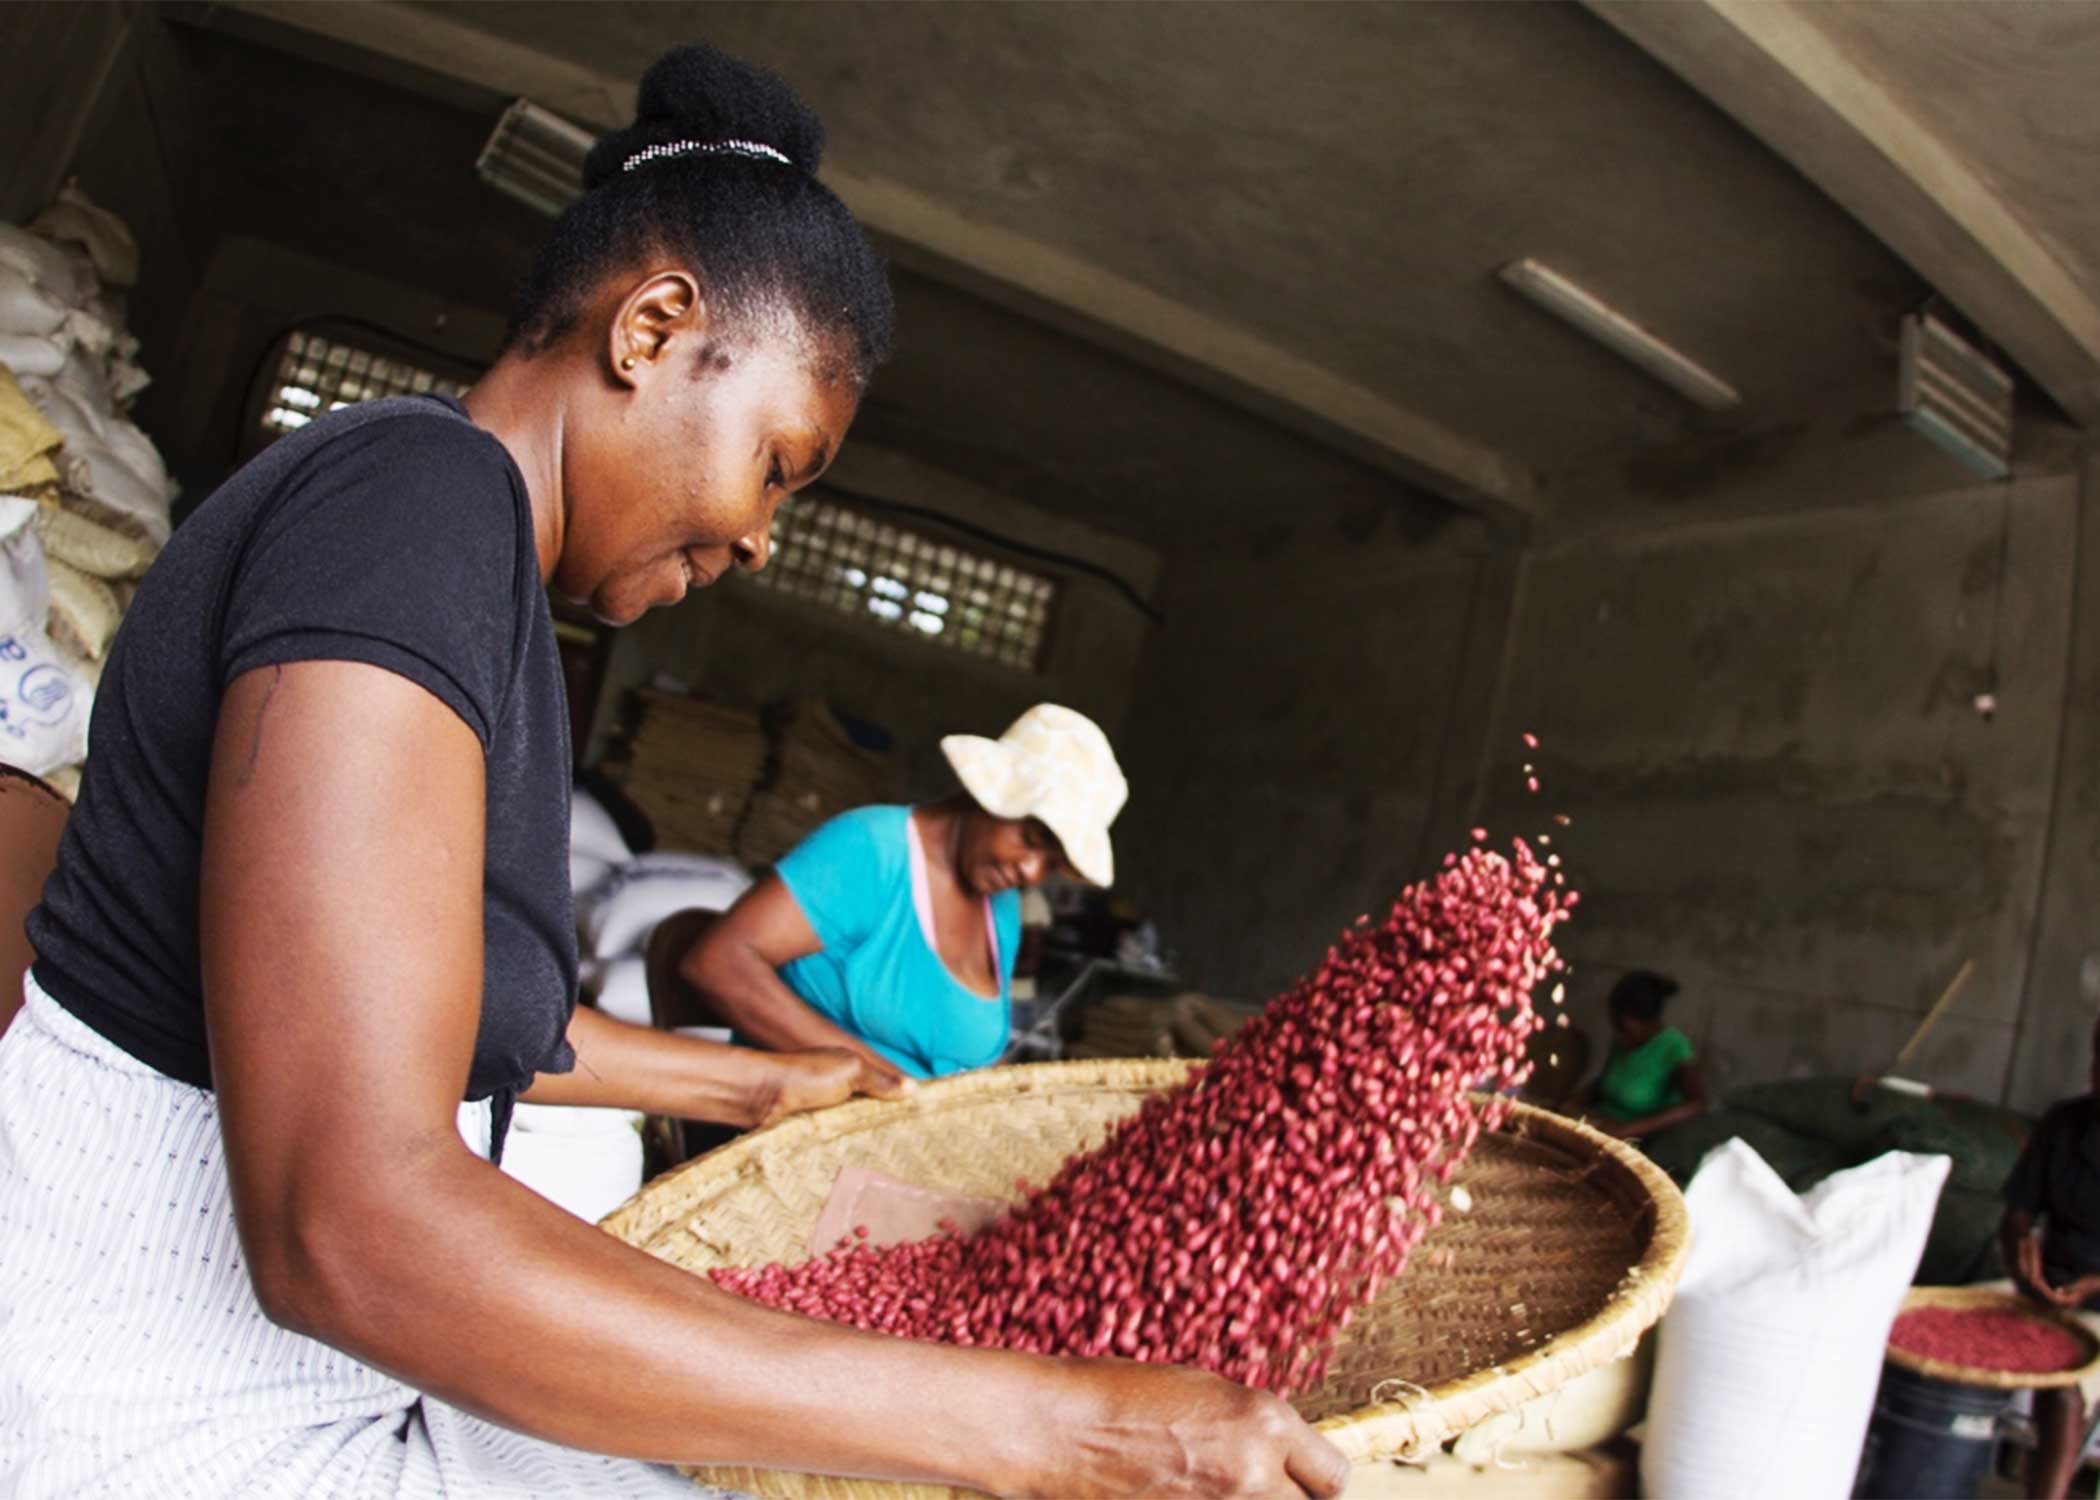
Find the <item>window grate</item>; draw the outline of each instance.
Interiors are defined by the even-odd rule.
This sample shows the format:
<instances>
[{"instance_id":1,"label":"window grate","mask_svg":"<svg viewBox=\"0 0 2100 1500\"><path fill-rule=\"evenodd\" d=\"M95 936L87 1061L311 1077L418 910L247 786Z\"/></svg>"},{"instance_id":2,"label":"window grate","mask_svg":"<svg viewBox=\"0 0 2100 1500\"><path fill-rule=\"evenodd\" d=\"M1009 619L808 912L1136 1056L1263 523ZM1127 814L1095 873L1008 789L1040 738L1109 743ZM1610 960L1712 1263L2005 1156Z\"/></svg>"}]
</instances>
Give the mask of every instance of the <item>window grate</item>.
<instances>
[{"instance_id":1,"label":"window grate","mask_svg":"<svg viewBox=\"0 0 2100 1500\"><path fill-rule=\"evenodd\" d=\"M270 437L294 431L325 412L381 397L432 392L458 396L466 385L403 361L303 332L294 332L286 339L262 410L261 427Z\"/></svg>"},{"instance_id":2,"label":"window grate","mask_svg":"<svg viewBox=\"0 0 2100 1500\"><path fill-rule=\"evenodd\" d=\"M1025 670L1038 670L1057 591L1054 580L806 494L788 497L775 513L772 556L766 568L746 577L774 591L822 603L841 612Z\"/></svg>"}]
</instances>

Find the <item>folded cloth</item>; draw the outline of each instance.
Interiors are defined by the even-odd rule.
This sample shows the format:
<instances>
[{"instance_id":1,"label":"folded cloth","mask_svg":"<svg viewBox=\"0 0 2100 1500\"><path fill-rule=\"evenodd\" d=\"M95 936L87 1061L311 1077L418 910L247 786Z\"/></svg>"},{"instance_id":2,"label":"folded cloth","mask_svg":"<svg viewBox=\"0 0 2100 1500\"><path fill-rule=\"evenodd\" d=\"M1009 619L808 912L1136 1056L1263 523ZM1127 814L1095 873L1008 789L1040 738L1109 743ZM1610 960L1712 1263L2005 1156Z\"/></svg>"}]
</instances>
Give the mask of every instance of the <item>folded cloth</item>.
<instances>
[{"instance_id":1,"label":"folded cloth","mask_svg":"<svg viewBox=\"0 0 2100 1500\"><path fill-rule=\"evenodd\" d=\"M63 369L71 347L70 341L65 340L0 332L0 364L10 368L16 375L54 376Z\"/></svg>"},{"instance_id":2,"label":"folded cloth","mask_svg":"<svg viewBox=\"0 0 2100 1500\"><path fill-rule=\"evenodd\" d=\"M65 329L70 310L16 267L0 264L0 331L16 335L51 339Z\"/></svg>"},{"instance_id":3,"label":"folded cloth","mask_svg":"<svg viewBox=\"0 0 2100 1500\"><path fill-rule=\"evenodd\" d=\"M0 223L0 267L11 269L69 308L83 306L99 292L92 262L84 250L60 246L52 240L12 224Z\"/></svg>"},{"instance_id":4,"label":"folded cloth","mask_svg":"<svg viewBox=\"0 0 2100 1500\"><path fill-rule=\"evenodd\" d=\"M810 1234L808 1249L817 1256L847 1238L857 1238L876 1246L926 1239L952 1225L955 1233L969 1234L988 1225L1003 1212L1003 1205L994 1199L936 1189L898 1180L864 1167L850 1165L842 1168Z\"/></svg>"}]
</instances>

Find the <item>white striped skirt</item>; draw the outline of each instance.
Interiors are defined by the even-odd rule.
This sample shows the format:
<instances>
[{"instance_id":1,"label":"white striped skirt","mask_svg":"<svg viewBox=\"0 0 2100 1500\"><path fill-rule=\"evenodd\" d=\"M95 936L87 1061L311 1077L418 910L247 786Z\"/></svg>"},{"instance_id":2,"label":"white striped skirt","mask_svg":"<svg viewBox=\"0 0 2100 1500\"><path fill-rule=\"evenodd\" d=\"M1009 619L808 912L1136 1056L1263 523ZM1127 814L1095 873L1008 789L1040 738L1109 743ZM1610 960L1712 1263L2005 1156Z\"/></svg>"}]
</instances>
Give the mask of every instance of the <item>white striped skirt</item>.
<instances>
[{"instance_id":1,"label":"white striped skirt","mask_svg":"<svg viewBox=\"0 0 2100 1500\"><path fill-rule=\"evenodd\" d=\"M214 1095L152 1071L62 1009L31 981L25 1006L0 1042L0 1498L26 1500L113 1496L246 1500L348 1500L592 1496L685 1500L712 1494L665 1467L592 1455L515 1433L443 1404L325 1344L273 1325L256 1302L236 1234ZM486 1147L486 1105L462 1123Z\"/></svg>"}]
</instances>

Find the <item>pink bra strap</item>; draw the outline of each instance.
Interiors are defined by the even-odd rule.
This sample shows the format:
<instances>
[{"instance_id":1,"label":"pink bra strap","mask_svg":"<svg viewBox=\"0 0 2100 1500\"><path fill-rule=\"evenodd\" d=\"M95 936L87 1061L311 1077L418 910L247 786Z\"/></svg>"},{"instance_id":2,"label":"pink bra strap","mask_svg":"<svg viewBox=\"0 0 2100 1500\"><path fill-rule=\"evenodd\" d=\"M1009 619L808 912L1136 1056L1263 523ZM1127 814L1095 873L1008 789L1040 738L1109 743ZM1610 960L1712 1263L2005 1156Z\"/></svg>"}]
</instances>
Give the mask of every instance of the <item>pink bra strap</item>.
<instances>
[{"instance_id":1,"label":"pink bra strap","mask_svg":"<svg viewBox=\"0 0 2100 1500\"><path fill-rule=\"evenodd\" d=\"M912 810L907 809L908 860L915 913L928 948L938 955L939 947L932 910L929 880L923 845ZM1003 993L1005 987L1001 961L1001 947L991 898L981 899L987 941L997 988Z\"/></svg>"}]
</instances>

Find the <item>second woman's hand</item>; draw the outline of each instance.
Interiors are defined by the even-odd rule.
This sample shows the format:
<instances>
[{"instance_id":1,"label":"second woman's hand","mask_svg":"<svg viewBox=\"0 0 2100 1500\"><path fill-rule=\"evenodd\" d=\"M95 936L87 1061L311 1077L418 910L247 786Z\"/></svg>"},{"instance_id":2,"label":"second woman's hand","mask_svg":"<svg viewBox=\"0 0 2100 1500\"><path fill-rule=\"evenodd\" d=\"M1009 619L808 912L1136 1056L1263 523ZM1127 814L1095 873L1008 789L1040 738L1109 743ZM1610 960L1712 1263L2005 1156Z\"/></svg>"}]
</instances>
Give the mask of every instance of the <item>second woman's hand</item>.
<instances>
[{"instance_id":1,"label":"second woman's hand","mask_svg":"<svg viewBox=\"0 0 2100 1500\"><path fill-rule=\"evenodd\" d=\"M885 1064L877 1064L846 1048L818 1048L805 1051L762 1054L768 1065L753 1092L746 1124L765 1125L789 1116L839 1103L857 1095L890 1100L905 1098L912 1084L901 1072Z\"/></svg>"}]
</instances>

